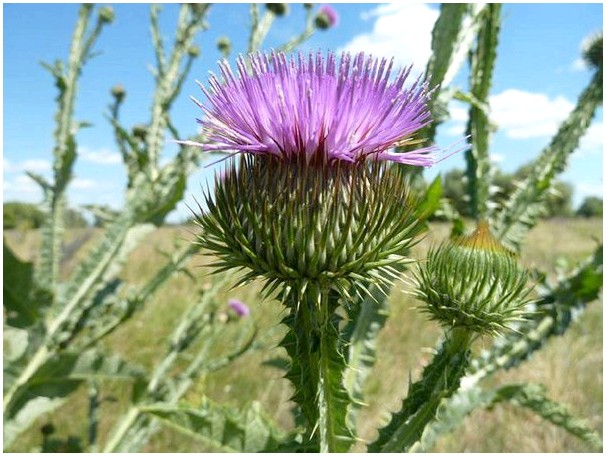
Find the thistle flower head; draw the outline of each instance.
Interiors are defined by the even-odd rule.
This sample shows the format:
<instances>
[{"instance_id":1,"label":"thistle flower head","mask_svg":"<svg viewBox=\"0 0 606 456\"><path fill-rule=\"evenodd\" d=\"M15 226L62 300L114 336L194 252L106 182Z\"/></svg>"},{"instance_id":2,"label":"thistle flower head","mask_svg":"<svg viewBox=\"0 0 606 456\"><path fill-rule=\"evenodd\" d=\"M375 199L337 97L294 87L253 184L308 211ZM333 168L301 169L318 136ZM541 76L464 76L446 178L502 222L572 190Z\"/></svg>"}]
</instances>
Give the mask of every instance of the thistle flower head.
<instances>
[{"instance_id":1,"label":"thistle flower head","mask_svg":"<svg viewBox=\"0 0 606 456\"><path fill-rule=\"evenodd\" d=\"M477 228L472 234L448 241L436 248L429 251L427 261L418 267L415 276L417 284L416 296L427 304L425 309L431 317L447 327L462 328L482 334L498 334L523 317L531 288L527 287L528 275L517 263L513 254L507 250L492 236L486 223L481 221Z\"/></svg>"},{"instance_id":2,"label":"thistle flower head","mask_svg":"<svg viewBox=\"0 0 606 456\"><path fill-rule=\"evenodd\" d=\"M372 58L361 53L354 56L344 52L339 60L332 54L310 53L307 57L300 53L287 59L286 54L273 52L269 54L258 53L237 60L237 76L225 61L220 63L222 82L214 74L210 77L208 89L200 85L207 98L207 103L196 102L205 115L199 121L207 140L204 144L189 142L184 143L197 145L208 151L226 151L274 156L286 160L296 160L303 155L307 160L359 162L369 158L428 167L434 163L436 148L430 146L406 152L394 152L391 147L414 143L410 136L431 121L427 104L429 95L426 84L418 80L407 87L411 67L392 75L393 61Z\"/></svg>"},{"instance_id":3,"label":"thistle flower head","mask_svg":"<svg viewBox=\"0 0 606 456\"><path fill-rule=\"evenodd\" d=\"M237 299L231 299L227 302L231 310L236 313L239 317L246 317L250 314L250 310L248 306L243 302Z\"/></svg>"},{"instance_id":4,"label":"thistle flower head","mask_svg":"<svg viewBox=\"0 0 606 456\"><path fill-rule=\"evenodd\" d=\"M395 264L410 262L407 254L422 226L416 218L414 201L403 178L395 171L375 162L365 166L343 162L330 166L302 159L296 162L286 162L276 157L242 155L237 163L232 159L225 172L216 176L214 196L206 195L208 209L196 218L203 230L199 238L199 243L219 259L214 263L218 271L239 268L246 271L242 282L258 277L265 278L269 290L300 287L312 282L345 296L353 290L364 290L368 283L388 283L396 277Z\"/></svg>"}]
</instances>

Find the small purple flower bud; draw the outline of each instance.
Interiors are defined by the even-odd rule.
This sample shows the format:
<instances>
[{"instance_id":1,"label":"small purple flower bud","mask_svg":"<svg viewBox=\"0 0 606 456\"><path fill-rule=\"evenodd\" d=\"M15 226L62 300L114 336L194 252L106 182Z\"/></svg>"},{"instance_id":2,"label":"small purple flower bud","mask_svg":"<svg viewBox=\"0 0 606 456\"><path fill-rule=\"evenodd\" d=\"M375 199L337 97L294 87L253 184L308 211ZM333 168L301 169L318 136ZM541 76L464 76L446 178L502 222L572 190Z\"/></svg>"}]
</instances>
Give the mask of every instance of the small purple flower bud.
<instances>
[{"instance_id":1,"label":"small purple flower bud","mask_svg":"<svg viewBox=\"0 0 606 456\"><path fill-rule=\"evenodd\" d=\"M228 303L230 307L238 316L242 317L246 317L250 314L250 310L246 304L239 300L235 299L229 299Z\"/></svg>"},{"instance_id":2,"label":"small purple flower bud","mask_svg":"<svg viewBox=\"0 0 606 456\"><path fill-rule=\"evenodd\" d=\"M339 21L339 17L336 11L329 5L323 5L319 10L315 22L317 27L321 29L327 29L338 25Z\"/></svg>"}]
</instances>

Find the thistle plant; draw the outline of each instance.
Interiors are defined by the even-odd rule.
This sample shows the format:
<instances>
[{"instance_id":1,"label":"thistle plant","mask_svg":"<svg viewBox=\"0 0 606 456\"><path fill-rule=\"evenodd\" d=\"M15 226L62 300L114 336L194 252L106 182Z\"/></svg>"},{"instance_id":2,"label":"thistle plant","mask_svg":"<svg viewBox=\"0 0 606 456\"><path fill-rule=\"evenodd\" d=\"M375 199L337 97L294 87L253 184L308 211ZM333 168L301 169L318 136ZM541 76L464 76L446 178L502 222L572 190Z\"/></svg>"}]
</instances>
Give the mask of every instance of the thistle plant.
<instances>
[{"instance_id":1,"label":"thistle plant","mask_svg":"<svg viewBox=\"0 0 606 456\"><path fill-rule=\"evenodd\" d=\"M343 54L339 60L331 53L287 58L284 54L252 54L247 61L240 57L236 77L227 64L221 64L222 83L214 76L209 80L210 90L203 88L209 103L196 102L206 116L199 121L209 142L198 145L206 150L224 150L243 155L236 163L234 159L215 181L214 197L206 195L207 210L197 218L202 229L199 244L218 257L217 270L244 268L243 282L262 277L268 294L277 290L281 301L291 311L283 321L290 329L282 344L292 358L288 378L295 384L294 400L300 405L308 425L308 439L318 436L321 451L344 451L353 441L354 434L346 422L348 395L342 384L346 366L337 308L352 305L354 297L369 293L369 285L388 286L398 277L398 267L411 261L407 254L422 226L415 211L416 202L404 180L386 162L429 167L435 160L436 150L432 146L399 153L388 148L412 142L412 134L430 122L427 85L418 81L406 87L411 68L403 69L391 80L392 63L359 54Z\"/></svg>"},{"instance_id":2,"label":"thistle plant","mask_svg":"<svg viewBox=\"0 0 606 456\"><path fill-rule=\"evenodd\" d=\"M410 67L396 71L390 61L360 54L288 53L319 30L327 30L339 23L335 10L306 3L303 30L272 52L260 52L270 29L292 11L294 4L251 4L249 44L233 71L227 62L220 63L220 76L200 85L206 99L199 101L201 133L184 140L169 115L194 63L202 54L194 38L206 29L209 5L180 5L173 46L166 48L159 24L160 7L152 6L150 20L156 61L150 118L127 127L120 112L128 101L128 88L115 84L107 115L127 172L124 208L119 212L90 207L107 225L85 258L67 279L61 279L61 244L66 193L78 153L75 108L78 79L100 33L114 19L111 9L100 9L92 25L93 5L81 6L67 62L47 65L59 90L52 181L30 174L44 190L47 215L37 262L23 262L4 244L5 359L4 364L4 449L24 448L19 439L25 431L41 423L41 451L137 452L163 425L200 440L204 449L240 452L305 452L359 450L365 444L370 452L428 451L476 409L491 409L505 402L526 409L581 439L590 449L602 450L602 439L592 426L549 397L545 387L532 383L496 384L485 379L526 362L553 338L564 334L587 305L599 297L602 287L602 247L555 278L521 261L526 234L537 224L551 190L602 101L602 37L598 34L587 45L584 54L595 73L574 109L506 203L495 204L489 150L492 125L488 100L498 48L501 4L443 4L432 34L432 53L423 78L410 80ZM289 360L271 359L291 383L295 428L283 429L258 401L235 408L219 404L205 388L203 378L251 352L270 353L276 342L259 336L255 315L271 302L242 302L224 290L247 282L262 282L260 297L281 302L284 337L279 343ZM378 355L378 337L390 316L390 306L401 306L398 279L406 292L418 298L418 307L443 330L420 374L400 372L402 402L369 441L363 440L357 424L362 409L375 398L366 395ZM175 248L143 284L131 284L120 275L129 253L160 225L184 195L187 178L207 156L227 154L196 215L200 230L196 242ZM106 347L105 339L126 326L179 273L189 277L193 295L152 366L142 366ZM452 98L469 104L466 182L472 230L442 197L440 177L423 188L421 170L441 160L434 139ZM55 410L76 395L83 386L87 397L85 436L63 442L51 422ZM418 258L412 249L428 226L427 219L439 209L452 223L452 236L430 248L427 258ZM131 392L116 417L103 412L111 383L126 384ZM210 256L214 275L202 280L187 266L202 252ZM177 156L163 166L160 159L166 135L177 140ZM468 55L470 72L467 89L451 83ZM226 59L235 51L228 36L221 36L216 45ZM482 335L483 347L472 345Z\"/></svg>"}]
</instances>

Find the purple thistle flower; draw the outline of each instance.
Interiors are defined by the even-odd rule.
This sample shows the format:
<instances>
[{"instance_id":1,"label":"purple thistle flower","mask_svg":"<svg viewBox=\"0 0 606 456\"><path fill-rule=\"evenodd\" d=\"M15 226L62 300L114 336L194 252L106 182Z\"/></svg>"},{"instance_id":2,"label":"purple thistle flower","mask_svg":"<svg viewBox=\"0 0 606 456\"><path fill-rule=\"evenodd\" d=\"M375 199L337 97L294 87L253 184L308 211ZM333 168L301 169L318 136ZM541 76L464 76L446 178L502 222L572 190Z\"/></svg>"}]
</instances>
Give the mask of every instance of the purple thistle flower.
<instances>
[{"instance_id":1,"label":"purple thistle flower","mask_svg":"<svg viewBox=\"0 0 606 456\"><path fill-rule=\"evenodd\" d=\"M354 162L372 158L419 166L431 166L436 160L437 147L431 146L407 152L395 152L391 147L413 143L411 136L432 121L427 105L429 97L427 85L419 79L409 87L405 87L412 67L404 68L392 77L393 60L377 59L360 53L353 56L344 52L338 62L334 54L310 53L307 58L301 53L288 59L284 53L250 54L249 66L244 56L237 59L237 77L226 61L220 63L222 82L214 75L210 76L208 89L198 82L208 101L205 105L193 99L206 116L198 120L208 141L204 144L186 141L180 143L199 146L208 151L226 151L277 156L286 160L295 159L304 154L309 162L314 158L329 162L340 160Z\"/></svg>"},{"instance_id":2,"label":"purple thistle flower","mask_svg":"<svg viewBox=\"0 0 606 456\"><path fill-rule=\"evenodd\" d=\"M329 5L324 5L319 8L318 14L323 14L326 18L329 25L329 27L333 27L339 24L339 17L337 11Z\"/></svg>"},{"instance_id":3,"label":"purple thistle flower","mask_svg":"<svg viewBox=\"0 0 606 456\"><path fill-rule=\"evenodd\" d=\"M243 302L239 300L235 299L229 299L228 304L233 311L239 316L242 317L246 317L250 314L250 310L248 306Z\"/></svg>"}]
</instances>

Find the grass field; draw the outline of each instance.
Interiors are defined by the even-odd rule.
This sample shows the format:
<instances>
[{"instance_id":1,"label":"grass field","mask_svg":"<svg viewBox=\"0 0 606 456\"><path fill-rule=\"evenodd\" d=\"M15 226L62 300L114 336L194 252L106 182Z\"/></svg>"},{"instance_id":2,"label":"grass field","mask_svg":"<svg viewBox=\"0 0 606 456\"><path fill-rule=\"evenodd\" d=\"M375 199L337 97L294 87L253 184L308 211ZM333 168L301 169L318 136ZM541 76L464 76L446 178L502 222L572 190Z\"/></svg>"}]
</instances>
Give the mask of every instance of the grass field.
<instances>
[{"instance_id":1,"label":"grass field","mask_svg":"<svg viewBox=\"0 0 606 456\"><path fill-rule=\"evenodd\" d=\"M601 301L592 303L564 336L551 340L547 347L521 366L490 379L492 383L527 381L544 384L551 399L567 404L578 417L586 418L594 429L602 430L603 390L603 340L602 309ZM367 386L367 406L361 414L358 432L363 439L372 440L378 426L386 420L389 412L397 409L407 388L409 376L417 378L440 334L439 328L414 309L417 304L400 286L390 297L390 318L380 336L378 361ZM441 452L582 452L591 451L581 441L530 413L512 406L499 405L493 411L476 411L456 433L443 437L435 450ZM226 368L199 379L187 398L194 404L202 393L221 403L237 406L253 400L260 400L278 423L285 427L292 426L290 388L279 370L261 364L265 361L284 354L281 348L272 348L248 355ZM168 336L182 313L191 303L199 284L182 275L175 278L156 294L136 316L104 342L106 348L149 368L157 362L165 351ZM602 220L546 220L530 233L521 260L527 267L539 267L554 276L556 262L581 260L594 249L596 239L602 239ZM167 227L157 231L132 253L121 277L132 283L144 283L164 261L157 250L172 251L176 239L193 239L188 229ZM86 436L87 397L84 389L76 394L51 417L46 417L13 446L12 451L27 451L40 443L39 426L51 419L57 429L57 437ZM254 323L263 335L277 326L283 314L277 302L258 300L258 283L233 290L224 289L220 297L226 304L228 297L238 297L252 306L251 319L242 325ZM190 452L213 451L201 442L162 428L143 449L147 452ZM101 409L100 441L104 441L113 424L127 405L128 390L115 384L103 384L103 397L113 397L115 401L104 401ZM76 231L68 233L69 257L61 267L65 278L77 262L93 244L98 232ZM37 232L6 232L6 239L20 257L32 260L39 241ZM431 240L441 240L448 232L447 225L433 224L427 238L416 247L415 257L423 258ZM202 266L207 260L194 258L191 271L204 282L209 269ZM269 339L273 347L283 332L278 326ZM233 338L226 334L225 344L233 343ZM360 443L354 450L363 451L365 446ZM490 340L478 341L478 349Z\"/></svg>"}]
</instances>

